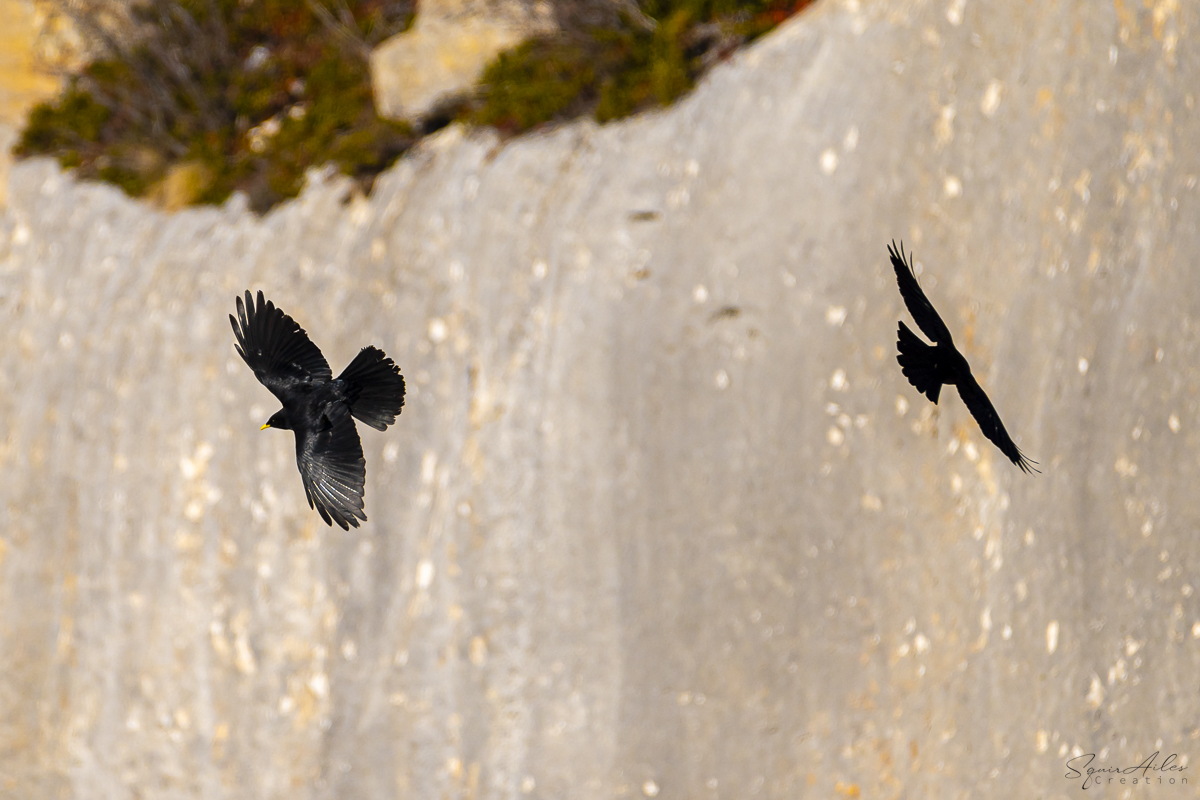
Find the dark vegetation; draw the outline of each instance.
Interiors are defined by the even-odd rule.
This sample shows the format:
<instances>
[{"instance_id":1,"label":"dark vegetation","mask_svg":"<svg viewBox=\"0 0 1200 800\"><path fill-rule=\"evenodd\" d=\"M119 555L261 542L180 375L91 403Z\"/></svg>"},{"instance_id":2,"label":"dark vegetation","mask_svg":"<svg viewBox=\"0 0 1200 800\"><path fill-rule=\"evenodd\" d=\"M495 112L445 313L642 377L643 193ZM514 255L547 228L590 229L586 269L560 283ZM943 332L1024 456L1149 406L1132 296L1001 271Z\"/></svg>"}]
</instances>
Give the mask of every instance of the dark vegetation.
<instances>
[{"instance_id":1,"label":"dark vegetation","mask_svg":"<svg viewBox=\"0 0 1200 800\"><path fill-rule=\"evenodd\" d=\"M589 114L601 122L617 119L651 107L669 104L692 88L703 72L740 46L768 31L813 0L643 0L639 4L609 0L558 0L556 7L560 31L553 35L533 39L500 56L484 74L477 98L465 116L473 123L495 126L506 133L519 133L546 122L569 119Z\"/></svg>"},{"instance_id":2,"label":"dark vegetation","mask_svg":"<svg viewBox=\"0 0 1200 800\"><path fill-rule=\"evenodd\" d=\"M65 91L55 101L35 107L15 151L20 155L50 154L85 178L98 178L118 185L135 197L151 191L175 164L189 167L188 201L221 203L236 188L246 192L254 209L262 211L301 190L305 168L331 162L344 172L368 183L411 145L416 136L408 126L383 120L375 114L367 60L372 45L409 24L413 0L334 0L332 7L301 0L153 0L137 3L110 0L59 0L58 9L70 18L93 57L91 63L69 79Z\"/></svg>"},{"instance_id":3,"label":"dark vegetation","mask_svg":"<svg viewBox=\"0 0 1200 800\"><path fill-rule=\"evenodd\" d=\"M51 155L80 176L114 183L133 196L174 194L177 202L219 203L240 188L258 212L300 192L306 168L331 163L369 191L372 181L423 134L455 118L517 134L543 124L591 114L601 123L670 102L689 90L708 67L808 4L812 0L553 0L560 32L533 39L499 56L485 72L477 94L414 126L381 119L374 110L368 64L371 47L410 24L415 0L56 0L51 4L74 24L92 60L69 77L61 96L32 110L15 152L22 156Z\"/></svg>"}]
</instances>

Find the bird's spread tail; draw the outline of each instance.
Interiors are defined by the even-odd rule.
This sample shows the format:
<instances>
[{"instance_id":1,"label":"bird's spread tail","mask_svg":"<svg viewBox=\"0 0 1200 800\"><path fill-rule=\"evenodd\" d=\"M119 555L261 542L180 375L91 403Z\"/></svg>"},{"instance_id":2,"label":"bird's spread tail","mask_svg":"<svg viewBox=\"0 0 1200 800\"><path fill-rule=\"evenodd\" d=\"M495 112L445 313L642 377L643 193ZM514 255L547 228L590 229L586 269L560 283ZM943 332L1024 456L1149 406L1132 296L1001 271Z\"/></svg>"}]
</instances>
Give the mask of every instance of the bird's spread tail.
<instances>
[{"instance_id":1,"label":"bird's spread tail","mask_svg":"<svg viewBox=\"0 0 1200 800\"><path fill-rule=\"evenodd\" d=\"M405 394L405 382L396 364L380 350L371 346L362 349L339 377L347 386L348 403L351 414L357 419L378 430L384 430L393 423L403 407Z\"/></svg>"},{"instance_id":2,"label":"bird's spread tail","mask_svg":"<svg viewBox=\"0 0 1200 800\"><path fill-rule=\"evenodd\" d=\"M900 321L898 333L898 361L902 368L902 372L919 392L925 395L937 405L942 384L937 375L936 361L934 355L936 348L925 343L910 330L904 323Z\"/></svg>"}]
</instances>

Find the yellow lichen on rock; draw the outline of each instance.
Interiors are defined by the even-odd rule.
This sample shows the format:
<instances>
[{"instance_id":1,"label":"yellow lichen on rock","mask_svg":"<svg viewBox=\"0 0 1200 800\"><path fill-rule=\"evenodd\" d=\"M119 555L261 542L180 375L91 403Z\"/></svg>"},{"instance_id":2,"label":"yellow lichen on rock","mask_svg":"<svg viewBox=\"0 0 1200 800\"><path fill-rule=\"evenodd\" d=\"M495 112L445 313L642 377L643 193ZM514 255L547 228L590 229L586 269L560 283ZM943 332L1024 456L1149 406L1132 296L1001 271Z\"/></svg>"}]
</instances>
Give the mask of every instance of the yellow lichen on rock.
<instances>
[{"instance_id":1,"label":"yellow lichen on rock","mask_svg":"<svg viewBox=\"0 0 1200 800\"><path fill-rule=\"evenodd\" d=\"M0 0L0 124L16 127L20 125L24 114L32 105L55 94L59 87L59 78L48 71L37 55L40 34L43 26L43 18L29 0Z\"/></svg>"},{"instance_id":2,"label":"yellow lichen on rock","mask_svg":"<svg viewBox=\"0 0 1200 800\"><path fill-rule=\"evenodd\" d=\"M59 79L45 68L38 57L39 39L44 26L44 17L29 0L0 0L0 206L6 202L8 173L11 162L10 147L28 109L38 102L54 95L59 89Z\"/></svg>"}]
</instances>

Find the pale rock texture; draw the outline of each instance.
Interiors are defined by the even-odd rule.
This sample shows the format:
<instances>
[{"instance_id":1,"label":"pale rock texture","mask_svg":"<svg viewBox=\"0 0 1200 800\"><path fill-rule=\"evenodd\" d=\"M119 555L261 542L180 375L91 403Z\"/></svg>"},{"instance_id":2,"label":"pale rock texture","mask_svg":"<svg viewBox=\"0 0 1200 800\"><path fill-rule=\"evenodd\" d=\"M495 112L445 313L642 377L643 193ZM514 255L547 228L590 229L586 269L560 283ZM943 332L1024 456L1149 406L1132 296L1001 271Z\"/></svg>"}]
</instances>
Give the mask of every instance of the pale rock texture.
<instances>
[{"instance_id":1,"label":"pale rock texture","mask_svg":"<svg viewBox=\"0 0 1200 800\"><path fill-rule=\"evenodd\" d=\"M528 0L421 0L413 27L382 42L372 53L371 68L376 105L381 116L397 119L417 120L448 99L470 89L486 67L501 51L514 47L529 36L554 30L550 3Z\"/></svg>"},{"instance_id":2,"label":"pale rock texture","mask_svg":"<svg viewBox=\"0 0 1200 800\"><path fill-rule=\"evenodd\" d=\"M1076 753L1098 753L1096 766L1131 767L1154 752L1177 753L1189 779L1200 755L1200 493L1200 228L1197 14L1194 4L951 2L821 3L720 67L676 107L601 128L587 122L504 143L490 133L447 129L382 176L369 200L320 175L302 196L258 220L240 202L166 215L36 160L13 167L0 235L0 795L17 798L925 798L1073 798L1082 790L1064 763ZM386 434L364 429L369 524L349 532L328 528L306 506L289 433L257 430L276 405L234 353L227 317L244 288L261 289L306 327L337 370L372 342L401 364L411 389L403 415ZM1025 477L984 440L951 389L936 410L906 384L894 360L896 321L906 317L884 249L894 236L913 249L923 282L1012 433L1045 474ZM1097 797L1196 797L1195 781L1097 789Z\"/></svg>"}]
</instances>

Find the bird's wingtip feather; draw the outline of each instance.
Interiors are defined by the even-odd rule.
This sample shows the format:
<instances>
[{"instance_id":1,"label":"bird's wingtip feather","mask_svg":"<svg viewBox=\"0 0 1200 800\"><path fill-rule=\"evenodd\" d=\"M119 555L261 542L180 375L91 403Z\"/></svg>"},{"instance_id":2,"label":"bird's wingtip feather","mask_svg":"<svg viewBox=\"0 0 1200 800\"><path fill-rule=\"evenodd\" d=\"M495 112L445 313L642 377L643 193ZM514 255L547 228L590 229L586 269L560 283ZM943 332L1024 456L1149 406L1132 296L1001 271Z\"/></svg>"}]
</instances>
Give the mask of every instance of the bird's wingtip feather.
<instances>
[{"instance_id":1,"label":"bird's wingtip feather","mask_svg":"<svg viewBox=\"0 0 1200 800\"><path fill-rule=\"evenodd\" d=\"M1031 459L1018 450L1017 456L1014 461L1021 470L1027 474L1042 474L1040 470L1037 468L1038 462Z\"/></svg>"}]
</instances>

